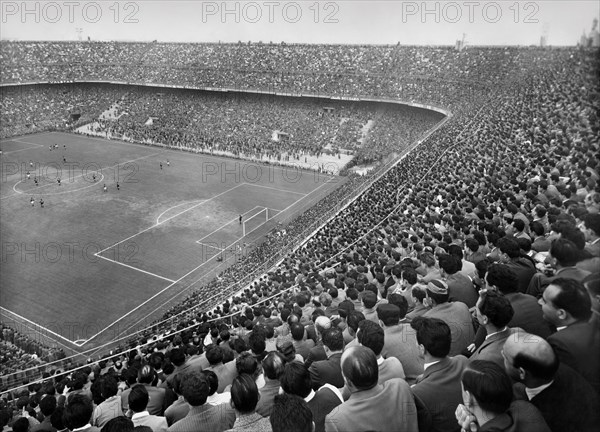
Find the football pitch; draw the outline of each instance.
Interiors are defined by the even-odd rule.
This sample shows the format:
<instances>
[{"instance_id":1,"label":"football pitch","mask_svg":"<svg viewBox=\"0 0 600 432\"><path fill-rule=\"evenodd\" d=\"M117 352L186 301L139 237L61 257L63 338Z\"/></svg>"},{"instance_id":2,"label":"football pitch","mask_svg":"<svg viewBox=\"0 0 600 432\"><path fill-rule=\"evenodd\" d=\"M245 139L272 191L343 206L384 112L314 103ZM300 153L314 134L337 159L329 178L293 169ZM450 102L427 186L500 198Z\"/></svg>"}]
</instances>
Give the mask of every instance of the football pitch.
<instances>
[{"instance_id":1,"label":"football pitch","mask_svg":"<svg viewBox=\"0 0 600 432\"><path fill-rule=\"evenodd\" d=\"M286 220L305 210L341 184L345 179L301 170L169 149L71 134L50 132L1 140L0 239L2 248L0 280L0 316L29 336L78 352L87 351L145 326L243 255L250 252L277 220Z\"/></svg>"}]
</instances>

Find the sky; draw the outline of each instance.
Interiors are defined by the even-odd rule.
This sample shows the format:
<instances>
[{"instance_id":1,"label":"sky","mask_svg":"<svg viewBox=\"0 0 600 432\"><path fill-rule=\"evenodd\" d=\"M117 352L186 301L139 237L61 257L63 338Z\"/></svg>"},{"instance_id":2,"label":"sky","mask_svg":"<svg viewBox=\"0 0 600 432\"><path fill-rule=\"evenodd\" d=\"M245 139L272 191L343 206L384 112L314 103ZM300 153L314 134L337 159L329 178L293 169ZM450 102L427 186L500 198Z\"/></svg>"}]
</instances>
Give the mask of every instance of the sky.
<instances>
[{"instance_id":1,"label":"sky","mask_svg":"<svg viewBox=\"0 0 600 432\"><path fill-rule=\"evenodd\" d=\"M576 45L584 31L589 35L593 19L600 16L600 2L575 0L527 1L402 1L398 0L290 1L271 0L257 1L183 1L174 0L110 1L63 0L51 1L0 1L1 10L0 37L4 40L96 40L182 42L245 42L363 44L450 45L464 38L466 45L539 45L541 36L546 34L547 44L557 46Z\"/></svg>"}]
</instances>

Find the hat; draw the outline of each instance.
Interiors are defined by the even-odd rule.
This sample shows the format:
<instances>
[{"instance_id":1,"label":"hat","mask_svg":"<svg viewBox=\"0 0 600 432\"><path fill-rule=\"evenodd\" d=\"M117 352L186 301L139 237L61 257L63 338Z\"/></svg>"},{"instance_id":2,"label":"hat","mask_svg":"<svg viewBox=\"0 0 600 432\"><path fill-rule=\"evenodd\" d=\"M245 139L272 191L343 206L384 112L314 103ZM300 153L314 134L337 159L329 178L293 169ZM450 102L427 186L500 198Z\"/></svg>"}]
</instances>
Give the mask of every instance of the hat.
<instances>
[{"instance_id":1,"label":"hat","mask_svg":"<svg viewBox=\"0 0 600 432\"><path fill-rule=\"evenodd\" d=\"M448 294L448 287L447 283L443 281L438 279L435 279L430 281L427 285L427 290L435 294L446 295Z\"/></svg>"}]
</instances>

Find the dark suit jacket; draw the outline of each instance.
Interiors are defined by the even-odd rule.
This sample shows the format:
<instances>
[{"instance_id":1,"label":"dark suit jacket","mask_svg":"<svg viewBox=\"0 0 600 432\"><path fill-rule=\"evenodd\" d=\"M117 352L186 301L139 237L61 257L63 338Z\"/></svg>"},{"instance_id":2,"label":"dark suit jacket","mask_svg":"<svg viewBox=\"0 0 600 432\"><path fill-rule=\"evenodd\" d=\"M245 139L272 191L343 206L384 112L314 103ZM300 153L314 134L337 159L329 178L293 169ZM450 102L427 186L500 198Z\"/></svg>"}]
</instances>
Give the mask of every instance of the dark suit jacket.
<instances>
[{"instance_id":1,"label":"dark suit jacket","mask_svg":"<svg viewBox=\"0 0 600 432\"><path fill-rule=\"evenodd\" d=\"M536 272L535 266L529 259L523 258L512 259L507 265L511 270L515 272L518 280L518 291L524 293L527 291L529 285L532 278Z\"/></svg>"},{"instance_id":2,"label":"dark suit jacket","mask_svg":"<svg viewBox=\"0 0 600 432\"><path fill-rule=\"evenodd\" d=\"M300 341L293 340L293 344L295 348L297 354L299 354L304 358L302 359L307 360L311 349L315 347L314 342L311 338L306 340Z\"/></svg>"},{"instance_id":3,"label":"dark suit jacket","mask_svg":"<svg viewBox=\"0 0 600 432\"><path fill-rule=\"evenodd\" d=\"M313 362L325 360L327 359L322 343L319 343L312 348L309 352L308 356L304 357L305 361L305 366L310 367Z\"/></svg>"},{"instance_id":4,"label":"dark suit jacket","mask_svg":"<svg viewBox=\"0 0 600 432\"><path fill-rule=\"evenodd\" d=\"M545 289L554 279L561 278L573 279L580 282L591 273L590 272L574 267L566 267L557 271L554 276L550 277L540 273L537 273L531 280L527 289L526 293L531 295L539 299L542 295Z\"/></svg>"},{"instance_id":5,"label":"dark suit jacket","mask_svg":"<svg viewBox=\"0 0 600 432\"><path fill-rule=\"evenodd\" d=\"M328 383L335 387L340 388L344 386L344 381L341 370L341 359L342 353L335 353L325 360L313 362L309 369L313 389L317 390L321 386Z\"/></svg>"},{"instance_id":6,"label":"dark suit jacket","mask_svg":"<svg viewBox=\"0 0 600 432\"><path fill-rule=\"evenodd\" d=\"M530 401L541 413L552 432L587 432L597 431L598 413L598 398L592 387L576 372L568 366L560 365L552 384L537 395ZM515 399L529 401L523 384L517 383L514 387Z\"/></svg>"},{"instance_id":7,"label":"dark suit jacket","mask_svg":"<svg viewBox=\"0 0 600 432\"><path fill-rule=\"evenodd\" d=\"M417 377L423 373L423 360L419 355L418 346L416 340L416 332L408 323L401 323L394 326L384 327L384 345L381 354L384 358L395 357L401 362L405 375L406 381L410 384L414 383Z\"/></svg>"},{"instance_id":8,"label":"dark suit jacket","mask_svg":"<svg viewBox=\"0 0 600 432\"><path fill-rule=\"evenodd\" d=\"M494 418L486 423L477 430L480 432L518 432L522 431L533 432L552 432L539 411L535 406L528 402L520 400L521 401L513 401L507 411Z\"/></svg>"},{"instance_id":9,"label":"dark suit jacket","mask_svg":"<svg viewBox=\"0 0 600 432\"><path fill-rule=\"evenodd\" d=\"M326 416L336 407L342 403L341 394L339 395L327 386L323 386L317 391L315 393L313 398L307 402L309 408L313 415L313 420L315 424L315 428L314 432L325 432L325 427L324 425Z\"/></svg>"},{"instance_id":10,"label":"dark suit jacket","mask_svg":"<svg viewBox=\"0 0 600 432\"><path fill-rule=\"evenodd\" d=\"M280 384L278 380L267 380L264 387L259 390L260 398L256 407L255 411L259 414L264 417L270 416L273 407L274 397L279 394Z\"/></svg>"},{"instance_id":11,"label":"dark suit jacket","mask_svg":"<svg viewBox=\"0 0 600 432\"><path fill-rule=\"evenodd\" d=\"M432 417L433 429L438 432L454 432L461 431L455 417L455 412L458 405L463 403L461 387L461 375L464 368L468 362L467 358L461 355L454 357L447 357L426 369L423 374L411 388L412 392L421 399L429 411Z\"/></svg>"},{"instance_id":12,"label":"dark suit jacket","mask_svg":"<svg viewBox=\"0 0 600 432\"><path fill-rule=\"evenodd\" d=\"M508 328L505 330L494 334L485 340L483 342L472 355L469 359L470 361L479 360L485 360L494 362L504 369L504 360L501 354L504 344L511 335L518 332L523 333L523 329L517 328Z\"/></svg>"},{"instance_id":13,"label":"dark suit jacket","mask_svg":"<svg viewBox=\"0 0 600 432\"><path fill-rule=\"evenodd\" d=\"M555 351L561 363L565 364L571 367L581 374L592 386L600 396L600 329L587 322L580 321L569 326L555 333L548 338L548 341Z\"/></svg>"},{"instance_id":14,"label":"dark suit jacket","mask_svg":"<svg viewBox=\"0 0 600 432\"><path fill-rule=\"evenodd\" d=\"M462 353L474 340L475 334L472 317L467 306L461 302L447 302L436 306L428 311L422 316L430 318L438 318L447 323L450 327L452 338L451 350L448 356L454 356Z\"/></svg>"}]
</instances>

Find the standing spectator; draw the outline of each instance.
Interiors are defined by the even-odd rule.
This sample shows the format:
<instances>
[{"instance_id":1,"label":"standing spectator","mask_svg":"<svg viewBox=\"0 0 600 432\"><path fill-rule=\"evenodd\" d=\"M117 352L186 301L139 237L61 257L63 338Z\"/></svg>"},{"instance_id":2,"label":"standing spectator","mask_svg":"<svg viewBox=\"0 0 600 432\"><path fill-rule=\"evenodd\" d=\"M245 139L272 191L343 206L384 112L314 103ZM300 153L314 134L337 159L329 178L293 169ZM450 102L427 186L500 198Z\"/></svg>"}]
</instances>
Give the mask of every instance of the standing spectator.
<instances>
[{"instance_id":1,"label":"standing spectator","mask_svg":"<svg viewBox=\"0 0 600 432\"><path fill-rule=\"evenodd\" d=\"M262 416L255 411L258 402L260 397L254 378L247 374L241 374L234 379L231 390L231 404L236 413L236 419L230 431L243 432L270 432L272 430L269 419Z\"/></svg>"},{"instance_id":2,"label":"standing spectator","mask_svg":"<svg viewBox=\"0 0 600 432\"><path fill-rule=\"evenodd\" d=\"M385 359L380 355L384 345L384 330L377 324L369 320L363 320L359 325L359 330L357 334L357 339L361 345L371 349L376 354L379 371L379 378L378 383L381 384L390 379L397 378L405 379L405 374L401 362L395 357L391 356Z\"/></svg>"},{"instance_id":3,"label":"standing spectator","mask_svg":"<svg viewBox=\"0 0 600 432\"><path fill-rule=\"evenodd\" d=\"M343 387L344 383L341 368L341 359L344 348L344 343L342 333L338 328L330 328L323 333L322 337L323 345L327 358L326 360L317 361L313 362L309 368L313 389L316 390L324 384L330 384L338 388Z\"/></svg>"},{"instance_id":4,"label":"standing spectator","mask_svg":"<svg viewBox=\"0 0 600 432\"><path fill-rule=\"evenodd\" d=\"M93 412L93 404L90 398L83 394L77 393L68 396L65 408L64 417L65 426L71 430L71 431L76 430L79 432L100 432L100 429L90 424Z\"/></svg>"},{"instance_id":5,"label":"standing spectator","mask_svg":"<svg viewBox=\"0 0 600 432\"><path fill-rule=\"evenodd\" d=\"M312 339L305 339L305 330L304 326L300 323L295 323L290 326L290 330L292 337L293 341L293 345L297 354L301 355L303 359L307 360L310 350L316 345Z\"/></svg>"},{"instance_id":6,"label":"standing spectator","mask_svg":"<svg viewBox=\"0 0 600 432\"><path fill-rule=\"evenodd\" d=\"M206 356L210 366L205 369L213 371L217 375L219 384L217 393L222 393L226 387L232 384L233 380L237 374L235 362L231 361L224 364L223 361L223 349L216 345L210 345L206 350Z\"/></svg>"},{"instance_id":7,"label":"standing spectator","mask_svg":"<svg viewBox=\"0 0 600 432\"><path fill-rule=\"evenodd\" d=\"M259 390L260 398L256 407L256 412L262 416L267 417L270 415L274 398L279 392L280 386L279 378L283 372L286 361L283 355L278 352L270 352L262 362L262 366L265 380L265 385Z\"/></svg>"},{"instance_id":8,"label":"standing spectator","mask_svg":"<svg viewBox=\"0 0 600 432\"><path fill-rule=\"evenodd\" d=\"M111 375L101 376L101 391L104 401L97 406L94 411L92 423L95 426L102 428L107 422L113 418L124 415L121 406L121 396L117 395L118 391L118 381Z\"/></svg>"},{"instance_id":9,"label":"standing spectator","mask_svg":"<svg viewBox=\"0 0 600 432\"><path fill-rule=\"evenodd\" d=\"M312 413L307 404L301 397L285 394L277 395L274 401L273 411L269 419L272 428L272 432L311 432L315 431Z\"/></svg>"},{"instance_id":10,"label":"standing spectator","mask_svg":"<svg viewBox=\"0 0 600 432\"><path fill-rule=\"evenodd\" d=\"M40 411L44 417L39 424L31 428L31 432L56 432L56 428L52 427L51 420L52 415L55 411L57 406L57 402L55 396L51 395L46 395L40 400L39 405Z\"/></svg>"}]
</instances>

